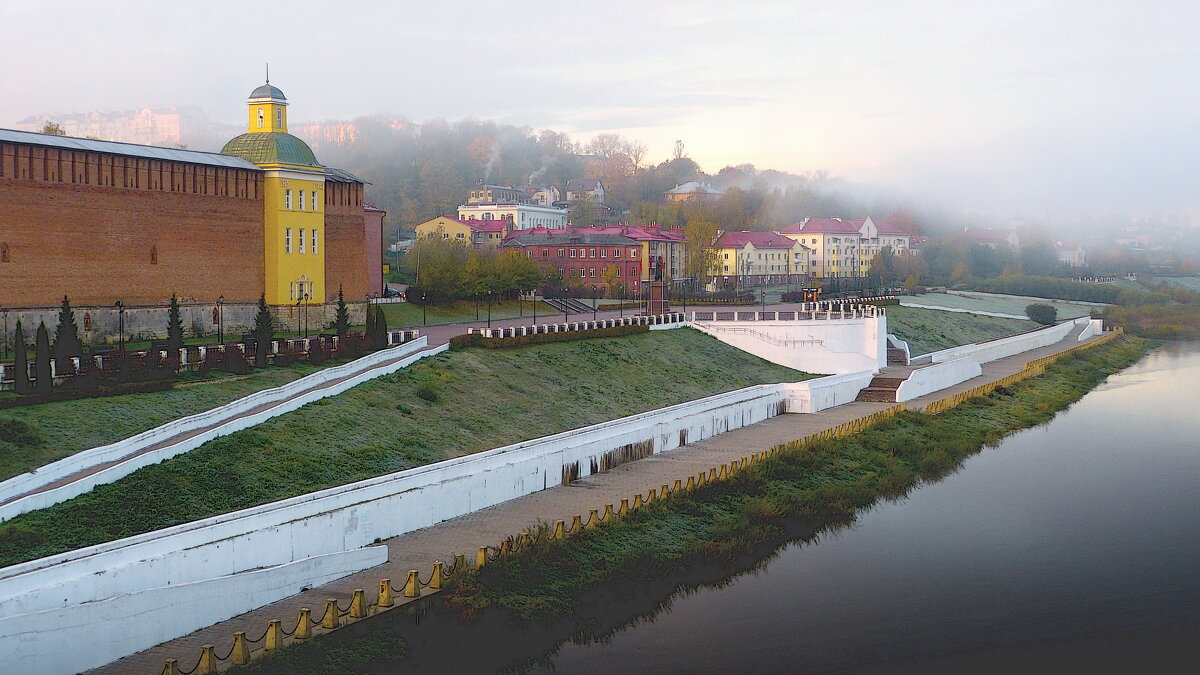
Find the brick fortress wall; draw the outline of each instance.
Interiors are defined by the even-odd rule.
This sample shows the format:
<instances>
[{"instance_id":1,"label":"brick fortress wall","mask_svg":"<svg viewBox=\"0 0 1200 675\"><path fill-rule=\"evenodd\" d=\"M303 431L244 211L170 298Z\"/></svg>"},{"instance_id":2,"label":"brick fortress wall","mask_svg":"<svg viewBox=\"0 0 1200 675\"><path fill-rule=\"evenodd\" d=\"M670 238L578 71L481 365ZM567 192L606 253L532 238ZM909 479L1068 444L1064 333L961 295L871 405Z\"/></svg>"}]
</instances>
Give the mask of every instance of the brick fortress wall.
<instances>
[{"instance_id":1,"label":"brick fortress wall","mask_svg":"<svg viewBox=\"0 0 1200 675\"><path fill-rule=\"evenodd\" d=\"M325 184L325 285L328 302L336 302L340 284L347 301L362 301L370 290L366 256L365 225L363 206L363 187L362 183L339 182L327 180Z\"/></svg>"},{"instance_id":2,"label":"brick fortress wall","mask_svg":"<svg viewBox=\"0 0 1200 675\"><path fill-rule=\"evenodd\" d=\"M164 303L174 291L183 300L210 301L223 294L227 302L255 301L263 291L262 175L255 171L4 143L0 145L0 305L36 307L58 304L65 293L75 305L110 305L119 299L129 304Z\"/></svg>"}]
</instances>

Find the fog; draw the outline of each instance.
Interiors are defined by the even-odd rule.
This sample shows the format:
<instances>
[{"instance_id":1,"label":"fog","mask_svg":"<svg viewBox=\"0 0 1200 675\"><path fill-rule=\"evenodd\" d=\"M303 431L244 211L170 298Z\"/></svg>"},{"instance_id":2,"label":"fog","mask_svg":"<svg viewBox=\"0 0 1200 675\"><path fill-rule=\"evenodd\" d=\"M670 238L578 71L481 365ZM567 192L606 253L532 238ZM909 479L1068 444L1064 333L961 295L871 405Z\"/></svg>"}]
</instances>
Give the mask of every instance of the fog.
<instances>
[{"instance_id":1,"label":"fog","mask_svg":"<svg viewBox=\"0 0 1200 675\"><path fill-rule=\"evenodd\" d=\"M11 127L30 114L181 105L200 105L214 121L242 124L246 94L263 79L264 62L271 61L271 82L287 92L292 122L381 115L418 120L474 117L536 129L551 128L581 140L609 131L645 142L651 163L669 157L674 139L684 139L691 157L708 173L741 162L800 174L823 169L863 189L1005 218L1076 219L1114 212L1190 214L1199 223L1196 71L1200 58L1195 33L1200 7L1178 2L927 2L770 2L436 3L386 2L196 3L128 2L99 3L68 0L48 5L1 5L0 127Z\"/></svg>"}]
</instances>

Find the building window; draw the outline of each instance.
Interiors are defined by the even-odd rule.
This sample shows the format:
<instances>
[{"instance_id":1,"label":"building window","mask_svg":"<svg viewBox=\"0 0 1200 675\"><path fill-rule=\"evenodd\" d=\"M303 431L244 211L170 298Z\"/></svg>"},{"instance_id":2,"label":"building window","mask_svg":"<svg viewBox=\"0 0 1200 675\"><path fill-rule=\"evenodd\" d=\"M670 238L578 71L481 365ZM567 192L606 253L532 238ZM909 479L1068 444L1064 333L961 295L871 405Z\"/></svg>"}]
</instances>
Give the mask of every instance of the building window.
<instances>
[{"instance_id":1,"label":"building window","mask_svg":"<svg viewBox=\"0 0 1200 675\"><path fill-rule=\"evenodd\" d=\"M318 253L318 232L315 228L311 232L311 251L314 255Z\"/></svg>"},{"instance_id":2,"label":"building window","mask_svg":"<svg viewBox=\"0 0 1200 675\"><path fill-rule=\"evenodd\" d=\"M629 253L631 258L632 257L636 257L637 255L637 249L635 248L631 248Z\"/></svg>"},{"instance_id":3,"label":"building window","mask_svg":"<svg viewBox=\"0 0 1200 675\"><path fill-rule=\"evenodd\" d=\"M292 193L291 189L285 189L285 209L290 210L292 207Z\"/></svg>"},{"instance_id":4,"label":"building window","mask_svg":"<svg viewBox=\"0 0 1200 675\"><path fill-rule=\"evenodd\" d=\"M298 230L298 254L305 254L306 250L306 245L304 232L306 231L302 228Z\"/></svg>"},{"instance_id":5,"label":"building window","mask_svg":"<svg viewBox=\"0 0 1200 675\"><path fill-rule=\"evenodd\" d=\"M262 129L264 125L264 110L261 106L257 110L257 128Z\"/></svg>"},{"instance_id":6,"label":"building window","mask_svg":"<svg viewBox=\"0 0 1200 675\"><path fill-rule=\"evenodd\" d=\"M562 257L564 257L564 249L560 249L562 248L558 249L558 256L561 260Z\"/></svg>"},{"instance_id":7,"label":"building window","mask_svg":"<svg viewBox=\"0 0 1200 675\"><path fill-rule=\"evenodd\" d=\"M318 192L313 190L311 194L312 198L312 211L318 211L319 209Z\"/></svg>"},{"instance_id":8,"label":"building window","mask_svg":"<svg viewBox=\"0 0 1200 675\"><path fill-rule=\"evenodd\" d=\"M292 228L285 228L285 253L291 254L292 250Z\"/></svg>"},{"instance_id":9,"label":"building window","mask_svg":"<svg viewBox=\"0 0 1200 675\"><path fill-rule=\"evenodd\" d=\"M594 258L596 258L597 253L595 248L591 249L590 248L590 252L589 257Z\"/></svg>"},{"instance_id":10,"label":"building window","mask_svg":"<svg viewBox=\"0 0 1200 675\"><path fill-rule=\"evenodd\" d=\"M276 125L275 125L277 129L282 129L283 125L282 118L283 109L279 107L275 107L276 119Z\"/></svg>"},{"instance_id":11,"label":"building window","mask_svg":"<svg viewBox=\"0 0 1200 675\"><path fill-rule=\"evenodd\" d=\"M620 251L622 251L618 248L614 248L613 251L613 257L615 258L619 258L620 256Z\"/></svg>"},{"instance_id":12,"label":"building window","mask_svg":"<svg viewBox=\"0 0 1200 675\"><path fill-rule=\"evenodd\" d=\"M570 252L570 257L575 259L576 255L576 249L571 247Z\"/></svg>"},{"instance_id":13,"label":"building window","mask_svg":"<svg viewBox=\"0 0 1200 675\"><path fill-rule=\"evenodd\" d=\"M301 189L298 193L298 209L301 211L305 210L305 191Z\"/></svg>"},{"instance_id":14,"label":"building window","mask_svg":"<svg viewBox=\"0 0 1200 675\"><path fill-rule=\"evenodd\" d=\"M596 276L594 267L590 268L589 269L589 277L593 277L594 278Z\"/></svg>"}]
</instances>

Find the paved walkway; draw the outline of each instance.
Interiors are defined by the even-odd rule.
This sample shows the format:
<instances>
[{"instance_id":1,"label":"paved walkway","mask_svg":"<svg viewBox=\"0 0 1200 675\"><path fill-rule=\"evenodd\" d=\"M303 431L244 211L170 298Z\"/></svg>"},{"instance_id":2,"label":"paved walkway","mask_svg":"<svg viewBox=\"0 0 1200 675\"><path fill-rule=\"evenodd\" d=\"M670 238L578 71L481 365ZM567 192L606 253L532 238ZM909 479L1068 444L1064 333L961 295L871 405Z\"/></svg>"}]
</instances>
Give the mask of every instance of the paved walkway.
<instances>
[{"instance_id":1,"label":"paved walkway","mask_svg":"<svg viewBox=\"0 0 1200 675\"><path fill-rule=\"evenodd\" d=\"M563 520L569 523L575 514L586 518L590 509L602 510L607 503L617 508L621 500L641 494L732 461L875 412L895 404L855 402L813 414L786 414L591 476L566 486L559 486L387 540L390 562L207 627L90 672L99 673L160 673L165 659L176 658L185 671L197 662L202 644L214 644L218 655L229 652L234 631L245 631L250 639L260 636L270 619L281 619L285 628L291 628L301 607L311 608L316 619L327 598L336 598L342 607L348 605L353 588L364 588L369 602L374 600L380 578L389 578L398 589L403 584L409 570L417 569L425 579L434 560L449 563L455 554L466 554L470 562L479 546L494 545L535 525ZM1077 346L1079 331L1072 331L1062 342L985 364L982 376L909 402L909 409L921 409L934 400L984 384L1021 370L1026 362Z\"/></svg>"}]
</instances>

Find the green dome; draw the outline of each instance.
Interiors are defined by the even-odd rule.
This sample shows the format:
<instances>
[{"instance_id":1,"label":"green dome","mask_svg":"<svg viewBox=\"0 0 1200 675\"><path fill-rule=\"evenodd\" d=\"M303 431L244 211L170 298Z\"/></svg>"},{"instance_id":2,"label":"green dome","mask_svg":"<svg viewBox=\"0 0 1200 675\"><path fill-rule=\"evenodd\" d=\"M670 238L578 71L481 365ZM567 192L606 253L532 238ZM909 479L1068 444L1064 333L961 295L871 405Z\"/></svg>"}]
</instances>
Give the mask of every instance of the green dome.
<instances>
[{"instance_id":1,"label":"green dome","mask_svg":"<svg viewBox=\"0 0 1200 675\"><path fill-rule=\"evenodd\" d=\"M302 140L290 134L277 132L255 132L240 135L227 142L220 154L237 156L256 164L281 164L321 167L310 147Z\"/></svg>"}]
</instances>

